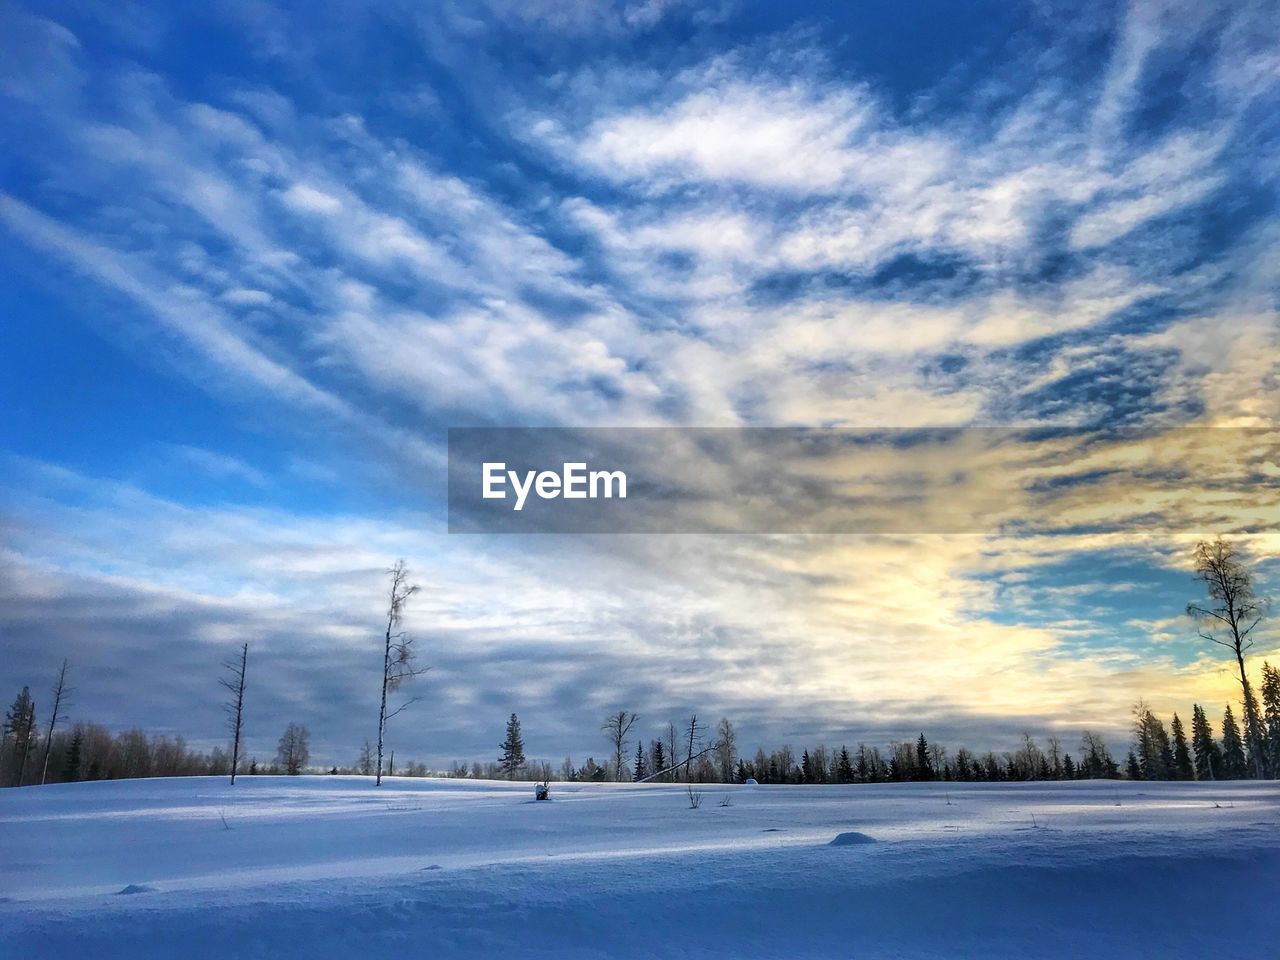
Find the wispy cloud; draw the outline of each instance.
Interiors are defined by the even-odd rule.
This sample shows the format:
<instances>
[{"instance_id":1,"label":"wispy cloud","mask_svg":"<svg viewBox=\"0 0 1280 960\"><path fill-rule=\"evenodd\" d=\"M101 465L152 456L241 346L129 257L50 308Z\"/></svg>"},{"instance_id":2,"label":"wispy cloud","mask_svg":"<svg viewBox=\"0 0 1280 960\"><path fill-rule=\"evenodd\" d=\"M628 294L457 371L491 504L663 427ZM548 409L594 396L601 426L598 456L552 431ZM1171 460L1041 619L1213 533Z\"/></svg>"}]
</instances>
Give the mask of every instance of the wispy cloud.
<instances>
[{"instance_id":1,"label":"wispy cloud","mask_svg":"<svg viewBox=\"0 0 1280 960\"><path fill-rule=\"evenodd\" d=\"M129 16L108 30L92 8L54 20L7 9L0 80L10 177L0 203L5 271L56 290L69 312L141 365L180 371L229 412L220 430L264 433L283 449L274 459L202 435L154 438L173 471L198 470L228 493L216 508L120 482L98 463L25 464L5 517L6 608L28 666L67 644L111 674L104 649L157 653L179 631L216 662L225 644L250 636L273 656L274 722L329 702L361 703L365 638L386 560L405 554L427 583L419 626L432 637L441 705L413 744L439 759L494 740L474 716L528 702L572 744L598 710L626 701L650 717L697 704L741 713L761 736L835 735L919 718L922 701L956 730L976 716L1006 734L1025 724L1115 723L1138 693L1157 703L1228 694L1212 662L1181 649L1164 611L1077 607L1072 585L1046 579L1078 558L1136 553L1161 572L1185 563L1179 539L779 538L630 540L621 546L449 539L440 533L444 427L463 424L920 426L987 424L1271 425L1277 414L1275 176L1277 64L1264 4L1133 4L1123 16L1036 19L996 62L960 62L936 89L909 89L864 63L826 20L766 30L737 8L640 2L373 8L342 22L232 5L244 76L177 71L154 51L180 13ZM359 510L292 502L301 479L365 491ZM1097 489L1078 489L1062 509L1064 521L1097 519ZM393 85L365 64L410 45ZM1193 490L1158 505L1185 517L1212 507ZM1094 453L1101 473L1132 453L1120 447ZM174 694L209 707L211 694L194 681ZM1277 552L1265 537L1250 544L1265 559Z\"/></svg>"}]
</instances>

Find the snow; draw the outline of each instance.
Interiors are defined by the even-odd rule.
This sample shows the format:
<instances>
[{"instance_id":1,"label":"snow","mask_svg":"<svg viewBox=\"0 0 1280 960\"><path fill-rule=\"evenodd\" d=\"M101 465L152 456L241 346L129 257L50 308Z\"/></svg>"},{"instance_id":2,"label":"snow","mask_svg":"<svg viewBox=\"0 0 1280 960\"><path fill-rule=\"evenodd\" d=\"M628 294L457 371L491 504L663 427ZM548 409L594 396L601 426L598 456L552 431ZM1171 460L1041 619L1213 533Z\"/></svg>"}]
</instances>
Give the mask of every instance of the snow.
<instances>
[{"instance_id":1,"label":"snow","mask_svg":"<svg viewBox=\"0 0 1280 960\"><path fill-rule=\"evenodd\" d=\"M0 791L0 957L46 958L418 957L1110 957L1273 959L1280 926L1274 900L1280 881L1280 784L1167 784L1083 782L1059 784L704 787L706 802L693 811L682 786L551 784L551 803L534 802L527 785L460 780L389 779L382 788L356 777L245 777L236 784L205 778L98 782Z\"/></svg>"},{"instance_id":2,"label":"snow","mask_svg":"<svg viewBox=\"0 0 1280 960\"><path fill-rule=\"evenodd\" d=\"M875 839L863 833L855 831L849 831L838 834L830 843L831 846L851 846L862 845L876 842Z\"/></svg>"}]
</instances>

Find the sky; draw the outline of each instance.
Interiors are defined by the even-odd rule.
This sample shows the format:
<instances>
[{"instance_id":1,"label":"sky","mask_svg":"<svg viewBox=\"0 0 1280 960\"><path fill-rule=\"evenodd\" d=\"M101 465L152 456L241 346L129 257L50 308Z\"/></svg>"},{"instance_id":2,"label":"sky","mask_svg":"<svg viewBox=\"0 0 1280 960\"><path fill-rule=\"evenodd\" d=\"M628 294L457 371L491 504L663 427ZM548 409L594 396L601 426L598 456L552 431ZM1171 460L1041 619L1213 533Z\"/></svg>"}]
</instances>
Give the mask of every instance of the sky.
<instances>
[{"instance_id":1,"label":"sky","mask_svg":"<svg viewBox=\"0 0 1280 960\"><path fill-rule=\"evenodd\" d=\"M688 713L736 720L741 747L886 742L924 731L952 747L1007 748L1025 731L1075 744L1083 726L1105 730L1121 748L1134 701L1186 715L1198 700L1215 716L1234 694L1227 666L1185 617L1195 540L1225 533L1247 551L1263 594L1280 582L1275 519L1279 246L1280 42L1268 2L980 3L385 2L337 7L241 1L178 5L92 2L0 6L0 696L29 683L39 697L68 657L78 719L181 735L202 748L223 741L218 665L249 642L248 744L266 759L287 722L307 724L318 761L349 764L376 729L386 569L403 557L421 588L405 620L430 671L412 685L421 700L391 722L389 746L431 764L496 758L506 716L519 713L531 757L605 755L599 723L610 710L635 709L646 738ZM1067 507L1017 500L1014 510L1073 520L1057 532L579 536L448 533L446 430L473 426L953 428L1223 428L1221 445L1164 444L1161 463L1237 455L1246 466L1229 492L1181 479L1176 493L1071 482ZM1255 660L1280 660L1280 629L1260 627ZM1101 474L1134 456L1121 442L1097 456Z\"/></svg>"}]
</instances>

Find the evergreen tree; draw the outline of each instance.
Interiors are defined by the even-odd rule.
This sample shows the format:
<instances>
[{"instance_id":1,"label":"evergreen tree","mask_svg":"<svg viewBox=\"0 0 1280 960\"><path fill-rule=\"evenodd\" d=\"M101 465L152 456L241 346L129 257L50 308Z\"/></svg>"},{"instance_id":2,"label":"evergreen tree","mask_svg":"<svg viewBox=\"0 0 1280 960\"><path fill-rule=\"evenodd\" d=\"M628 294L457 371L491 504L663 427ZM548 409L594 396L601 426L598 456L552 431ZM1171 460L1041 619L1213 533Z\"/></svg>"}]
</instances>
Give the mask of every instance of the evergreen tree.
<instances>
[{"instance_id":1,"label":"evergreen tree","mask_svg":"<svg viewBox=\"0 0 1280 960\"><path fill-rule=\"evenodd\" d=\"M633 780L638 782L646 778L649 774L647 767L642 739L637 742L636 754L634 765Z\"/></svg>"},{"instance_id":2,"label":"evergreen tree","mask_svg":"<svg viewBox=\"0 0 1280 960\"><path fill-rule=\"evenodd\" d=\"M1173 764L1173 758L1168 736L1163 724L1141 701L1134 709L1135 753L1142 779L1149 780L1164 780L1170 778Z\"/></svg>"},{"instance_id":3,"label":"evergreen tree","mask_svg":"<svg viewBox=\"0 0 1280 960\"><path fill-rule=\"evenodd\" d=\"M651 748L653 760L653 774L659 774L666 770L668 765L663 743L661 739L656 739L651 743Z\"/></svg>"},{"instance_id":4,"label":"evergreen tree","mask_svg":"<svg viewBox=\"0 0 1280 960\"><path fill-rule=\"evenodd\" d=\"M1127 775L1130 780L1139 780L1144 779L1144 774L1138 758L1132 749L1128 755L1126 767L1126 771Z\"/></svg>"},{"instance_id":5,"label":"evergreen tree","mask_svg":"<svg viewBox=\"0 0 1280 960\"><path fill-rule=\"evenodd\" d=\"M922 781L934 780L935 776L929 750L929 746L924 734L921 731L916 744L916 761L915 768L916 779Z\"/></svg>"},{"instance_id":6,"label":"evergreen tree","mask_svg":"<svg viewBox=\"0 0 1280 960\"><path fill-rule=\"evenodd\" d=\"M801 771L802 783L808 783L814 782L813 765L807 748L802 754Z\"/></svg>"},{"instance_id":7,"label":"evergreen tree","mask_svg":"<svg viewBox=\"0 0 1280 960\"><path fill-rule=\"evenodd\" d=\"M1247 774L1246 760L1240 733L1230 705L1225 708L1222 731L1222 773L1224 779L1243 779Z\"/></svg>"},{"instance_id":8,"label":"evergreen tree","mask_svg":"<svg viewBox=\"0 0 1280 960\"><path fill-rule=\"evenodd\" d=\"M1071 780L1076 778L1076 766L1070 754L1066 753L1063 757L1062 764L1063 778L1067 780Z\"/></svg>"},{"instance_id":9,"label":"evergreen tree","mask_svg":"<svg viewBox=\"0 0 1280 960\"><path fill-rule=\"evenodd\" d=\"M863 783L870 782L871 778L871 768L868 757L868 751L865 744L859 743L856 753L856 761L854 770L854 774L856 782Z\"/></svg>"},{"instance_id":10,"label":"evergreen tree","mask_svg":"<svg viewBox=\"0 0 1280 960\"><path fill-rule=\"evenodd\" d=\"M1251 778L1266 778L1268 767L1267 758L1269 750L1263 714L1251 687L1245 687L1244 694L1245 737L1243 737L1247 759L1245 776ZM1249 735L1250 723L1251 717L1253 734Z\"/></svg>"},{"instance_id":11,"label":"evergreen tree","mask_svg":"<svg viewBox=\"0 0 1280 960\"><path fill-rule=\"evenodd\" d=\"M506 738L500 746L503 752L498 762L500 767L508 779L513 779L526 762L520 723L517 716L514 712L508 720L506 728Z\"/></svg>"},{"instance_id":12,"label":"evergreen tree","mask_svg":"<svg viewBox=\"0 0 1280 960\"><path fill-rule=\"evenodd\" d=\"M1119 769L1102 737L1094 732L1086 730L1082 733L1081 746L1082 759L1078 768L1080 776L1085 779L1119 778Z\"/></svg>"},{"instance_id":13,"label":"evergreen tree","mask_svg":"<svg viewBox=\"0 0 1280 960\"><path fill-rule=\"evenodd\" d=\"M577 781L603 782L608 776L608 772L607 768L597 764L593 757L589 757L585 764L577 773Z\"/></svg>"},{"instance_id":14,"label":"evergreen tree","mask_svg":"<svg viewBox=\"0 0 1280 960\"><path fill-rule=\"evenodd\" d=\"M17 786L21 785L26 772L27 762L36 737L36 723L35 706L28 687L24 686L6 716L3 733L6 740L13 739L13 750L11 784Z\"/></svg>"},{"instance_id":15,"label":"evergreen tree","mask_svg":"<svg viewBox=\"0 0 1280 960\"><path fill-rule=\"evenodd\" d=\"M854 772L851 758L845 746L842 746L836 765L836 782L846 784L853 782Z\"/></svg>"},{"instance_id":16,"label":"evergreen tree","mask_svg":"<svg viewBox=\"0 0 1280 960\"><path fill-rule=\"evenodd\" d=\"M76 782L80 780L82 760L83 736L81 730L76 730L73 736L67 753L62 772L62 781L67 782Z\"/></svg>"},{"instance_id":17,"label":"evergreen tree","mask_svg":"<svg viewBox=\"0 0 1280 960\"><path fill-rule=\"evenodd\" d=\"M1222 774L1221 764L1222 760L1219 748L1213 737L1211 726L1202 707L1196 703L1193 707L1192 748L1196 777L1201 780L1218 780Z\"/></svg>"},{"instance_id":18,"label":"evergreen tree","mask_svg":"<svg viewBox=\"0 0 1280 960\"><path fill-rule=\"evenodd\" d=\"M1263 664L1263 680L1261 689L1263 705L1263 723L1267 748L1267 762L1268 776L1273 779L1280 779L1280 671L1273 667L1268 663Z\"/></svg>"},{"instance_id":19,"label":"evergreen tree","mask_svg":"<svg viewBox=\"0 0 1280 960\"><path fill-rule=\"evenodd\" d=\"M1174 713L1171 724L1173 743L1172 766L1173 778L1179 780L1193 780L1195 775L1184 727L1178 715Z\"/></svg>"},{"instance_id":20,"label":"evergreen tree","mask_svg":"<svg viewBox=\"0 0 1280 960\"><path fill-rule=\"evenodd\" d=\"M1168 780L1175 779L1175 758L1169 735L1163 723L1155 717L1155 738L1160 760L1160 779Z\"/></svg>"}]
</instances>

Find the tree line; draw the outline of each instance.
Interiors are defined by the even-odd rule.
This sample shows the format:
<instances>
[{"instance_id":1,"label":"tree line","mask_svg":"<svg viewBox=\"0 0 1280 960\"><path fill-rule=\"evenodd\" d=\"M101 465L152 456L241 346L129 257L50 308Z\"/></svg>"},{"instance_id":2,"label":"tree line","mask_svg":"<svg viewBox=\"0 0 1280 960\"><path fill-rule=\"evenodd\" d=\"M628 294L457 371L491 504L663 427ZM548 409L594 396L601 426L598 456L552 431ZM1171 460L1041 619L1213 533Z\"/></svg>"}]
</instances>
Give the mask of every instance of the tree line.
<instances>
[{"instance_id":1,"label":"tree line","mask_svg":"<svg viewBox=\"0 0 1280 960\"><path fill-rule=\"evenodd\" d=\"M1159 780L1280 779L1280 671L1264 662L1259 700L1249 680L1245 658L1270 602L1255 595L1250 572L1231 543L1219 538L1195 546L1194 575L1209 599L1186 607L1202 638L1229 651L1240 685L1240 722L1231 704L1226 705L1217 739L1204 708L1193 705L1190 736L1176 712L1167 727L1142 701L1134 708L1132 746L1121 768L1098 733L1085 730L1074 758L1054 736L1042 747L1027 733L1017 751L974 753L963 747L952 754L921 735L914 741L890 743L885 751L859 742L852 753L820 745L796 755L789 746L748 757L737 755L736 731L727 717L709 733L696 714L678 723L671 721L653 737L632 736L640 717L624 709L608 715L600 726L609 748L600 763L592 756L579 766L568 757L554 770L547 761L527 762L520 720L511 713L497 760L453 765L448 776L577 781L643 781L799 783L849 783L936 780L979 781L1096 778ZM0 785L157 776L230 775L276 772L295 775L310 769L310 732L303 724L289 723L280 739L275 757L265 764L242 756L250 646L245 642L217 681L226 691L228 749L217 747L205 754L189 749L182 737L149 736L137 728L114 734L101 726L81 721L62 731L70 704L69 663L64 660L51 690L49 719L39 724L30 688L24 687L6 713L0 744ZM381 777L396 773L394 753L386 754L387 723L420 698L412 697L398 704L391 699L403 684L426 671L417 666L413 641L401 628L405 605L418 592L402 560L389 571L388 607L381 642L383 661L376 742L366 739L354 766L327 770ZM401 763L401 775L428 775L424 763Z\"/></svg>"}]
</instances>

